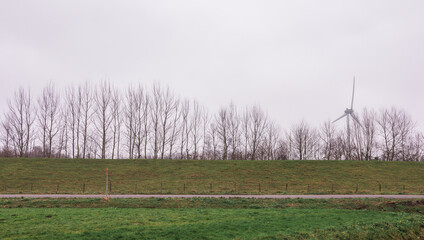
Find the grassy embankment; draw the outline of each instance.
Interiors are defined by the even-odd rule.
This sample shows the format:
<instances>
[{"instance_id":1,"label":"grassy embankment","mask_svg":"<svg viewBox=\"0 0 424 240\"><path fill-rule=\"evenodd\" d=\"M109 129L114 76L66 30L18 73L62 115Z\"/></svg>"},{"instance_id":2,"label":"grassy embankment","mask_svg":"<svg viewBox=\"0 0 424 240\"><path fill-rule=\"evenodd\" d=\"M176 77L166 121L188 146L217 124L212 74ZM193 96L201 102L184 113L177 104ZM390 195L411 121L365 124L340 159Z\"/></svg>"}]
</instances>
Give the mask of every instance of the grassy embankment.
<instances>
[{"instance_id":1,"label":"grassy embankment","mask_svg":"<svg viewBox=\"0 0 424 240\"><path fill-rule=\"evenodd\" d=\"M0 193L52 193L101 194L105 192L105 169L109 167L112 194L154 193L193 194L304 194L326 194L330 193L339 194L424 194L424 163L414 162L319 161L210 161L188 160L106 160L92 159L88 160L74 159L8 159L2 158L0 162Z\"/></svg>"},{"instance_id":2,"label":"grassy embankment","mask_svg":"<svg viewBox=\"0 0 424 240\"><path fill-rule=\"evenodd\" d=\"M424 235L424 200L349 199L315 200L292 199L286 200L267 199L263 200L251 199L113 199L109 200L95 199L0 199L0 239L333 239L416 239Z\"/></svg>"}]
</instances>

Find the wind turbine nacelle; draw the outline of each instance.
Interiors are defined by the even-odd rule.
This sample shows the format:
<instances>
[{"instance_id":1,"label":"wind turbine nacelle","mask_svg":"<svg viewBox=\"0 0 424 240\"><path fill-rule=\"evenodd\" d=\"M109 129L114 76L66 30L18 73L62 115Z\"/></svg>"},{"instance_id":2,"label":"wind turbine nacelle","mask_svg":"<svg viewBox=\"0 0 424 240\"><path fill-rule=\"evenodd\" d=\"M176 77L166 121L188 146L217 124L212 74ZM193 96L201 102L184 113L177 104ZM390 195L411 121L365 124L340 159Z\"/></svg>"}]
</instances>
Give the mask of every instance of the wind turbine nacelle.
<instances>
[{"instance_id":1,"label":"wind turbine nacelle","mask_svg":"<svg viewBox=\"0 0 424 240\"><path fill-rule=\"evenodd\" d=\"M353 112L353 110L351 109L345 108L347 109L343 112L346 114L352 114Z\"/></svg>"}]
</instances>

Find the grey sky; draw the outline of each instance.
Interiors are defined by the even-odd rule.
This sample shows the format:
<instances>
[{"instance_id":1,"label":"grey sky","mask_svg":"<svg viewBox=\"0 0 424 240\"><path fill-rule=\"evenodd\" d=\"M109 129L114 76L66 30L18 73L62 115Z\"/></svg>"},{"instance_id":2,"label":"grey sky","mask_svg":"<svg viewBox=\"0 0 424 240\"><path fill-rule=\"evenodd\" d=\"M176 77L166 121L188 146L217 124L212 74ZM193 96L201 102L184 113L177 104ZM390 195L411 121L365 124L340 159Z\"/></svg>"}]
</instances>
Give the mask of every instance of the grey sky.
<instances>
[{"instance_id":1,"label":"grey sky","mask_svg":"<svg viewBox=\"0 0 424 240\"><path fill-rule=\"evenodd\" d=\"M366 106L377 110L383 106L395 106L407 110L422 130L424 119L423 102L424 78L424 1L227 1L55 1L37 1L1 0L0 5L0 111L5 112L7 100L19 86L30 86L36 95L47 82L52 81L59 88L88 80L95 82L107 78L116 85L123 87L140 82L149 85L155 81L167 84L179 95L196 99L213 111L232 101L240 106L259 104L284 128L289 128L291 124L303 119L314 125L339 117L349 105L353 75L356 75L357 83L355 108L359 110Z\"/></svg>"}]
</instances>

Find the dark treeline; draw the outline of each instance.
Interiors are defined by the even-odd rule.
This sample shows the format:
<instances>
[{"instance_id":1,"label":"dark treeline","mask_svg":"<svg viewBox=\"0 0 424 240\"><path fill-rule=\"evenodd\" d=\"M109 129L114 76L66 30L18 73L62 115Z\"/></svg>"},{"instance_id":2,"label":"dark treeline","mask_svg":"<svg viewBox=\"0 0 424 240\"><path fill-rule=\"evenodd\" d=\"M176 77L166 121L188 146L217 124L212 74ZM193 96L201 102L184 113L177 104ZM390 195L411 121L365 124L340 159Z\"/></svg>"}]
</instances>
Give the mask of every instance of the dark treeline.
<instances>
[{"instance_id":1,"label":"dark treeline","mask_svg":"<svg viewBox=\"0 0 424 240\"><path fill-rule=\"evenodd\" d=\"M378 111L364 109L359 115L361 126L355 122L351 128L351 140L347 140L347 129L339 130L329 120L316 129L304 121L298 123L284 130L275 122L258 106L240 108L232 103L215 113L211 113L195 100L189 100L179 97L168 88L157 83L148 88L142 86L130 87L123 92L105 81L95 86L88 83L58 91L52 84L45 86L40 96L32 96L29 89L20 88L8 102L8 109L1 120L0 141L0 155L4 157L90 158L133 159L143 158L164 159L250 159L265 160L288 159L323 159L334 160L345 159L399 161L423 161L424 139L423 134L415 130L415 124L405 111L394 108L382 109Z\"/></svg>"}]
</instances>

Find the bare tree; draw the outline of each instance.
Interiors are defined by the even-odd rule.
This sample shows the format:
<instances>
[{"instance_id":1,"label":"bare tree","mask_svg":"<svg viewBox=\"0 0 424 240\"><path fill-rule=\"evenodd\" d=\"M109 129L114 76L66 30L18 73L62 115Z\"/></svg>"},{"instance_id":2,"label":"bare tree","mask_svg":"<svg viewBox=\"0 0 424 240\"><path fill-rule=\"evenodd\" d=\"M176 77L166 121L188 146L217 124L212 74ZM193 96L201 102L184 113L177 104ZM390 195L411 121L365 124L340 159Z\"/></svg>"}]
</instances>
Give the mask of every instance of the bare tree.
<instances>
[{"instance_id":1,"label":"bare tree","mask_svg":"<svg viewBox=\"0 0 424 240\"><path fill-rule=\"evenodd\" d=\"M277 154L279 146L277 145L281 142L280 133L280 129L274 122L270 121L269 122L266 129L265 142L265 156L263 156L263 159L272 160L277 159Z\"/></svg>"},{"instance_id":2,"label":"bare tree","mask_svg":"<svg viewBox=\"0 0 424 240\"><path fill-rule=\"evenodd\" d=\"M221 146L222 152L222 159L227 161L228 157L228 148L230 143L229 142L229 129L228 110L225 108L221 108L218 114L215 118L215 126L217 135Z\"/></svg>"},{"instance_id":3,"label":"bare tree","mask_svg":"<svg viewBox=\"0 0 424 240\"><path fill-rule=\"evenodd\" d=\"M250 148L251 158L252 160L256 159L256 153L261 143L268 122L268 118L263 111L262 111L260 107L256 106L253 106L255 107L252 107L250 112L251 116L251 123L249 127L250 137Z\"/></svg>"},{"instance_id":4,"label":"bare tree","mask_svg":"<svg viewBox=\"0 0 424 240\"><path fill-rule=\"evenodd\" d=\"M38 107L37 115L39 126L41 130L42 139L41 140L43 148L43 156L50 158L52 155L54 142L53 141L56 135L59 131L59 96L56 92L53 84L49 83L43 90L42 95L38 99Z\"/></svg>"},{"instance_id":5,"label":"bare tree","mask_svg":"<svg viewBox=\"0 0 424 240\"><path fill-rule=\"evenodd\" d=\"M248 151L250 142L250 134L249 136L250 130L249 132L251 121L251 115L248 109L247 109L243 112L242 117L242 124L241 126L243 138L243 159L249 159L249 155Z\"/></svg>"},{"instance_id":6,"label":"bare tree","mask_svg":"<svg viewBox=\"0 0 424 240\"><path fill-rule=\"evenodd\" d=\"M149 129L149 95L140 84L136 90L131 88L127 91L127 95L126 97L127 101L125 113L125 123L127 131L129 157L133 158L136 153L136 158L141 158L144 152L144 158L147 158L147 149Z\"/></svg>"},{"instance_id":7,"label":"bare tree","mask_svg":"<svg viewBox=\"0 0 424 240\"><path fill-rule=\"evenodd\" d=\"M386 109L381 110L379 118L378 117L377 122L380 128L380 135L383 141L382 148L383 155L382 158L388 161L406 160L406 142L412 131L414 127L413 123L409 116L404 112L395 108L391 108L390 110Z\"/></svg>"},{"instance_id":8,"label":"bare tree","mask_svg":"<svg viewBox=\"0 0 424 240\"><path fill-rule=\"evenodd\" d=\"M100 147L101 153L101 159L106 159L106 150L110 141L109 130L112 122L111 105L111 100L112 92L111 87L109 82L102 82L99 87L95 95L96 109L95 113L96 117L95 125L97 132L98 136L101 140L97 143Z\"/></svg>"},{"instance_id":9,"label":"bare tree","mask_svg":"<svg viewBox=\"0 0 424 240\"><path fill-rule=\"evenodd\" d=\"M89 139L89 128L92 121L92 117L94 113L93 109L93 105L92 103L94 99L94 95L92 85L85 81L84 85L79 87L79 94L82 98L81 104L81 108L82 128L83 141L82 144L82 158L85 159L86 157L87 147Z\"/></svg>"},{"instance_id":10,"label":"bare tree","mask_svg":"<svg viewBox=\"0 0 424 240\"><path fill-rule=\"evenodd\" d=\"M400 121L399 125L400 131L400 141L401 153L400 153L402 162L403 161L410 161L412 160L413 148L413 138L415 134L414 129L415 131L415 124L412 120L411 118L406 112L402 111L400 115Z\"/></svg>"},{"instance_id":11,"label":"bare tree","mask_svg":"<svg viewBox=\"0 0 424 240\"><path fill-rule=\"evenodd\" d=\"M149 131L150 129L149 114L148 112L150 104L150 98L148 94L146 93L144 96L144 103L142 108L143 114L142 113L143 126L143 130L144 148L144 158L147 159L147 153L148 137L150 133Z\"/></svg>"},{"instance_id":12,"label":"bare tree","mask_svg":"<svg viewBox=\"0 0 424 240\"><path fill-rule=\"evenodd\" d=\"M162 105L160 109L161 110L160 117L160 121L161 129L160 133L161 141L161 149L160 153L161 155L161 159L164 159L166 148L170 141L173 136L169 134L171 133L172 135L173 126L171 120L173 116L173 115L177 115L177 112L175 111L177 107L178 102L174 95L170 90L168 86L162 93L161 102Z\"/></svg>"},{"instance_id":13,"label":"bare tree","mask_svg":"<svg viewBox=\"0 0 424 240\"><path fill-rule=\"evenodd\" d=\"M369 111L368 109L364 109L363 111L362 118L362 125L361 129L363 133L363 144L364 160L372 160L373 157L375 153L376 145L377 147L376 140L376 129L375 122L376 113L373 111ZM354 127L358 128L358 125Z\"/></svg>"},{"instance_id":14,"label":"bare tree","mask_svg":"<svg viewBox=\"0 0 424 240\"><path fill-rule=\"evenodd\" d=\"M153 154L153 158L156 159L158 158L158 154L160 149L160 120L163 106L162 91L161 87L159 83L155 83L153 86L152 93L152 100L150 106L150 119L152 128L153 140L152 146Z\"/></svg>"},{"instance_id":15,"label":"bare tree","mask_svg":"<svg viewBox=\"0 0 424 240\"><path fill-rule=\"evenodd\" d=\"M333 154L335 147L335 139L336 131L335 126L330 122L332 121L327 121L322 125L321 130L320 135L319 135L323 144L322 145L322 149L323 155L325 160L330 160L334 159L334 154Z\"/></svg>"},{"instance_id":16,"label":"bare tree","mask_svg":"<svg viewBox=\"0 0 424 240\"><path fill-rule=\"evenodd\" d=\"M127 139L126 146L127 144L128 150L128 157L133 160L134 154L134 144L133 144L135 136L134 137L135 127L135 120L136 104L133 99L134 99L136 93L135 92L132 87L129 87L126 92L125 98L126 98L125 112L124 116L125 116L125 131Z\"/></svg>"},{"instance_id":17,"label":"bare tree","mask_svg":"<svg viewBox=\"0 0 424 240\"><path fill-rule=\"evenodd\" d=\"M77 89L76 96L76 115L79 116L75 119L76 121L76 127L75 131L76 141L76 156L77 158L81 158L81 130L82 118L81 120L82 115L83 95L82 87L80 85Z\"/></svg>"},{"instance_id":18,"label":"bare tree","mask_svg":"<svg viewBox=\"0 0 424 240\"><path fill-rule=\"evenodd\" d=\"M5 121L2 121L1 124L0 132L1 140L3 144L3 147L1 151L3 157L11 157L12 155L11 138L11 134L12 130L10 125L9 122Z\"/></svg>"},{"instance_id":19,"label":"bare tree","mask_svg":"<svg viewBox=\"0 0 424 240\"><path fill-rule=\"evenodd\" d=\"M230 159L234 160L238 158L240 154L237 153L239 153L240 141L240 119L236 106L232 103L231 103L228 110L228 126L229 144L231 148L231 152Z\"/></svg>"},{"instance_id":20,"label":"bare tree","mask_svg":"<svg viewBox=\"0 0 424 240\"><path fill-rule=\"evenodd\" d=\"M292 143L295 150L295 153L298 159L301 160L307 159L313 156L313 150L315 146L316 142L316 133L306 122L302 120L299 124L292 127L290 136L290 140Z\"/></svg>"},{"instance_id":21,"label":"bare tree","mask_svg":"<svg viewBox=\"0 0 424 240\"><path fill-rule=\"evenodd\" d=\"M199 149L199 144L202 137L201 138L202 114L202 109L197 101L193 101L193 111L191 112L190 121L190 130L191 128L190 134L191 138L190 139L192 143L193 149L193 159L197 159L199 155L198 151Z\"/></svg>"},{"instance_id":22,"label":"bare tree","mask_svg":"<svg viewBox=\"0 0 424 240\"><path fill-rule=\"evenodd\" d=\"M31 95L30 90L26 91L22 88L19 88L18 92L15 92L14 97L12 101L8 101L9 110L6 116L5 120L10 128L10 136L14 147L14 151L16 156L23 157L28 156L30 149L30 144L34 139L34 132L32 128L35 120L35 116L33 113L33 108L31 104Z\"/></svg>"},{"instance_id":23,"label":"bare tree","mask_svg":"<svg viewBox=\"0 0 424 240\"><path fill-rule=\"evenodd\" d=\"M73 86L66 89L66 102L67 110L69 114L69 119L68 123L69 125L71 148L72 158L79 158L79 148L80 150L79 141L79 136L80 132L79 130L81 110L80 99L79 97L83 95L78 94L78 93Z\"/></svg>"},{"instance_id":24,"label":"bare tree","mask_svg":"<svg viewBox=\"0 0 424 240\"><path fill-rule=\"evenodd\" d=\"M352 135L353 133L353 141L352 146L353 156L355 160L371 160L375 152L376 146L376 128L375 123L376 113L373 111L369 111L368 109L364 109L362 113L361 123L354 121L353 130Z\"/></svg>"},{"instance_id":25,"label":"bare tree","mask_svg":"<svg viewBox=\"0 0 424 240\"><path fill-rule=\"evenodd\" d=\"M174 112L172 119L171 132L169 140L169 153L168 158L171 159L173 158L173 154L174 146L180 133L181 133L181 128L179 124L180 123L181 113L180 109L181 107L180 100L176 98Z\"/></svg>"},{"instance_id":26,"label":"bare tree","mask_svg":"<svg viewBox=\"0 0 424 240\"><path fill-rule=\"evenodd\" d=\"M181 125L180 127L181 131L180 138L180 159L184 159L184 158L188 159L190 157L189 154L190 147L189 142L189 136L191 131L189 119L190 107L190 103L187 99L182 102L181 109Z\"/></svg>"},{"instance_id":27,"label":"bare tree","mask_svg":"<svg viewBox=\"0 0 424 240\"><path fill-rule=\"evenodd\" d=\"M43 157L47 157L47 135L48 129L47 131L48 126L47 126L49 121L48 119L49 115L48 113L49 109L49 105L48 94L46 94L46 87L43 91L43 95L38 99L38 104L39 108L36 112L39 126L41 129L41 143L43 147L42 146Z\"/></svg>"},{"instance_id":28,"label":"bare tree","mask_svg":"<svg viewBox=\"0 0 424 240\"><path fill-rule=\"evenodd\" d=\"M424 161L424 134L422 133L416 133L411 141L412 148L411 151L411 161Z\"/></svg>"},{"instance_id":29,"label":"bare tree","mask_svg":"<svg viewBox=\"0 0 424 240\"><path fill-rule=\"evenodd\" d=\"M145 101L145 94L147 94L142 87L143 86L139 86L136 92L135 91L131 100L134 105L134 128L132 134L133 144L133 152L135 148L137 154L136 158L141 158L143 151L144 133L143 129L145 116L144 115L145 111L143 110L147 107L144 101Z\"/></svg>"},{"instance_id":30,"label":"bare tree","mask_svg":"<svg viewBox=\"0 0 424 240\"><path fill-rule=\"evenodd\" d=\"M120 159L120 143L121 135L120 137L121 129L121 125L122 121L121 114L121 95L118 89L114 88L113 90L112 88L111 110L112 118L112 154L111 158L114 159L116 153L116 158Z\"/></svg>"},{"instance_id":31,"label":"bare tree","mask_svg":"<svg viewBox=\"0 0 424 240\"><path fill-rule=\"evenodd\" d=\"M218 142L219 144L218 137L218 131L216 126L215 123L211 123L210 132L209 136L210 135L212 147L212 154L210 159L214 160L218 159L219 152L218 147Z\"/></svg>"},{"instance_id":32,"label":"bare tree","mask_svg":"<svg viewBox=\"0 0 424 240\"><path fill-rule=\"evenodd\" d=\"M278 160L289 160L289 152L290 142L283 139L279 139L278 143L278 146L275 153L276 155L275 159Z\"/></svg>"},{"instance_id":33,"label":"bare tree","mask_svg":"<svg viewBox=\"0 0 424 240\"><path fill-rule=\"evenodd\" d=\"M57 156L58 158L62 158L62 153L64 150L64 156L65 158L69 157L68 154L68 113L66 109L65 110L63 106L59 108L59 123L60 121L59 128L57 148Z\"/></svg>"},{"instance_id":34,"label":"bare tree","mask_svg":"<svg viewBox=\"0 0 424 240\"><path fill-rule=\"evenodd\" d=\"M130 159L134 158L135 153L137 158L141 158L144 151L144 156L146 159L147 149L147 137L149 130L149 97L147 93L141 85L139 85L138 88L134 89L130 87L126 93L126 99L125 112L124 110L126 133L127 139L128 155Z\"/></svg>"},{"instance_id":35,"label":"bare tree","mask_svg":"<svg viewBox=\"0 0 424 240\"><path fill-rule=\"evenodd\" d=\"M203 123L202 132L203 143L202 146L202 152L201 159L206 159L206 153L207 145L210 144L210 138L208 135L208 130L209 122L210 120L208 111L204 108L203 110L202 119L202 125Z\"/></svg>"}]
</instances>

